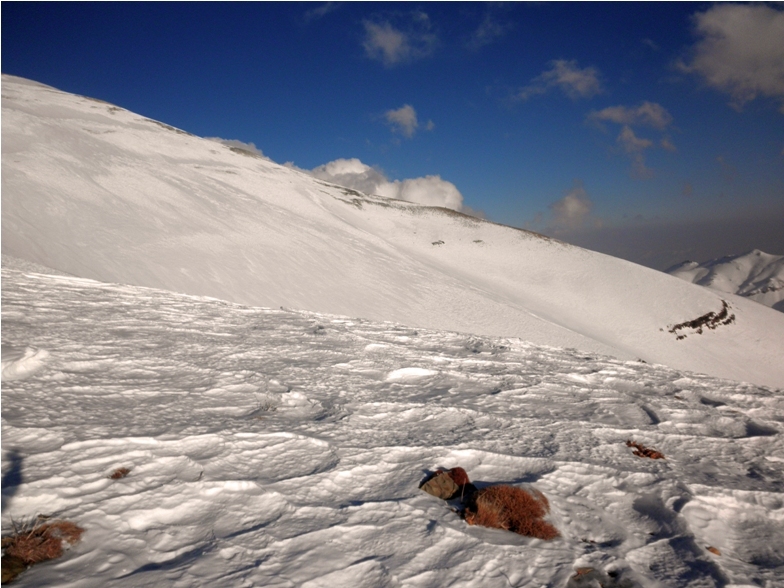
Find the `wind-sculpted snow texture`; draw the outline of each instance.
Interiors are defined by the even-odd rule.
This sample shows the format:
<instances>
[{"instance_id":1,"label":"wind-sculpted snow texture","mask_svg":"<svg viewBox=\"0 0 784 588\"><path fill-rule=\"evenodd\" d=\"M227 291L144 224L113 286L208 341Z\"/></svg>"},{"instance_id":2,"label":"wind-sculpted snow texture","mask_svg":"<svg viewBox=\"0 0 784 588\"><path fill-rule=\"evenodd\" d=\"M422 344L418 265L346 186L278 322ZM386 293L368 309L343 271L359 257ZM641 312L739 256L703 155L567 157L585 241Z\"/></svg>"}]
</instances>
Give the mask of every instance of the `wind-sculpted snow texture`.
<instances>
[{"instance_id":1,"label":"wind-sculpted snow texture","mask_svg":"<svg viewBox=\"0 0 784 588\"><path fill-rule=\"evenodd\" d=\"M327 183L254 154L194 136L111 105L10 76L3 76L2 149L2 251L80 277L214 297L249 305L300 309L480 335L518 337L533 343L574 348L771 386L784 387L784 316L752 302L721 294L628 262L451 211L361 193ZM716 311L726 298L737 321L700 336L677 340L666 329Z\"/></svg>"},{"instance_id":2,"label":"wind-sculpted snow texture","mask_svg":"<svg viewBox=\"0 0 784 588\"><path fill-rule=\"evenodd\" d=\"M40 514L56 515L86 529L81 541L59 560L33 567L18 578L18 586L210 586L494 587L582 585L572 577L613 579L614 586L671 587L784 586L784 399L780 391L575 350L312 313L256 308L162 291L5 269L2 275L3 368L15 376L2 382L3 525ZM417 488L428 472L461 465L480 488L491 482L535 487L550 499L550 520L562 536L546 542L499 530L469 526L444 503ZM626 441L661 450L667 459L637 458ZM120 466L131 470L126 477L110 479Z\"/></svg>"}]
</instances>

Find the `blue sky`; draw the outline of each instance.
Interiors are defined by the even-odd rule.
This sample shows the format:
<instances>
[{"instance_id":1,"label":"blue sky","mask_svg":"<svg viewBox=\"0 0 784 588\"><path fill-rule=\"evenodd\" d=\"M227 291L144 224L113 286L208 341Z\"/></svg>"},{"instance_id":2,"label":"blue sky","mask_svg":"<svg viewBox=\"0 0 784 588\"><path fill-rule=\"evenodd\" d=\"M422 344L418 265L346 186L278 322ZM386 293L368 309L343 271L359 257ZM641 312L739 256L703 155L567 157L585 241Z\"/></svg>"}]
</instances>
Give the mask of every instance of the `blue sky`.
<instances>
[{"instance_id":1,"label":"blue sky","mask_svg":"<svg viewBox=\"0 0 784 588\"><path fill-rule=\"evenodd\" d=\"M314 171L318 175L398 197L448 205L509 225L527 228L660 269L687 258L699 261L756 248L784 255L784 10L777 6L698 3L283 3L2 3L2 71L107 101L199 135L250 142L274 161Z\"/></svg>"}]
</instances>

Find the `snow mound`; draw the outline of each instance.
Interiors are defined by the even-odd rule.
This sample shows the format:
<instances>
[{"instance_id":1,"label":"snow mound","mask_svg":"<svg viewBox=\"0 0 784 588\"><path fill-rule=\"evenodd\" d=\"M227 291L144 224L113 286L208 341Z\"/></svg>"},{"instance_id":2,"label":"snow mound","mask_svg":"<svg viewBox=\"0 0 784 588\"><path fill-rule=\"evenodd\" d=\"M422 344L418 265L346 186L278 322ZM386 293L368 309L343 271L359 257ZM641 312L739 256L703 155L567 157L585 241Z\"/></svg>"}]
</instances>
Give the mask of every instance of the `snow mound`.
<instances>
[{"instance_id":1,"label":"snow mound","mask_svg":"<svg viewBox=\"0 0 784 588\"><path fill-rule=\"evenodd\" d=\"M416 379L434 375L438 372L429 369L411 367L407 368L402 368L395 370L389 374L388 374L386 379L390 381L399 380Z\"/></svg>"},{"instance_id":2,"label":"snow mound","mask_svg":"<svg viewBox=\"0 0 784 588\"><path fill-rule=\"evenodd\" d=\"M745 297L777 310L784 312L784 256L771 255L758 250L754 250L744 254L726 257L701 263L687 261L668 269L667 273L688 281L722 292L730 293Z\"/></svg>"},{"instance_id":3,"label":"snow mound","mask_svg":"<svg viewBox=\"0 0 784 588\"><path fill-rule=\"evenodd\" d=\"M15 347L11 345L2 344L2 381L22 379L28 377L42 368L50 354L45 350L32 347Z\"/></svg>"}]
</instances>

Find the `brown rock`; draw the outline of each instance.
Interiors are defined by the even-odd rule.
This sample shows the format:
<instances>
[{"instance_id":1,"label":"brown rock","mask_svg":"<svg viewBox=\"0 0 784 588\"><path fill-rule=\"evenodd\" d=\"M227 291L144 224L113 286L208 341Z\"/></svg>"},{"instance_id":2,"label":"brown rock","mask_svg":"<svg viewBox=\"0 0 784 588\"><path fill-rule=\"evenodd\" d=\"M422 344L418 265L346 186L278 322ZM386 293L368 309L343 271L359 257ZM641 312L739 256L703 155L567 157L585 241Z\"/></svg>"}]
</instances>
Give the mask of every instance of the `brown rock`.
<instances>
[{"instance_id":1,"label":"brown rock","mask_svg":"<svg viewBox=\"0 0 784 588\"><path fill-rule=\"evenodd\" d=\"M451 477L448 472L443 471L439 471L421 486L422 490L432 495L445 500L449 500L458 494L460 488Z\"/></svg>"}]
</instances>

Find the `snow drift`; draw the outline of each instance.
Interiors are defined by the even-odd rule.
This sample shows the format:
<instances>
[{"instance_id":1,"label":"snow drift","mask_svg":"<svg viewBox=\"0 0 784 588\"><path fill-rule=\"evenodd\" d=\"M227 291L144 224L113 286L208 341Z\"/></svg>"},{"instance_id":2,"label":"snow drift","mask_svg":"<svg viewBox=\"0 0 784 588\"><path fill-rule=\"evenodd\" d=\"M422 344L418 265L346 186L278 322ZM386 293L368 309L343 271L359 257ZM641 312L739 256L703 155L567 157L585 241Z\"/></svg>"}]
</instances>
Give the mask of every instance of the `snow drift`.
<instances>
[{"instance_id":1,"label":"snow drift","mask_svg":"<svg viewBox=\"0 0 784 588\"><path fill-rule=\"evenodd\" d=\"M777 387L784 387L784 365L780 360L784 339L784 315L737 296L721 294L637 265L523 231L487 222L449 210L358 193L276 164L249 151L203 139L103 102L70 94L15 77L3 76L2 149L2 252L86 278L152 287L258 306L294 308L483 335L519 337L537 344L570 347ZM722 309L725 300L736 318L735 322L678 340L668 328Z\"/></svg>"}]
</instances>

